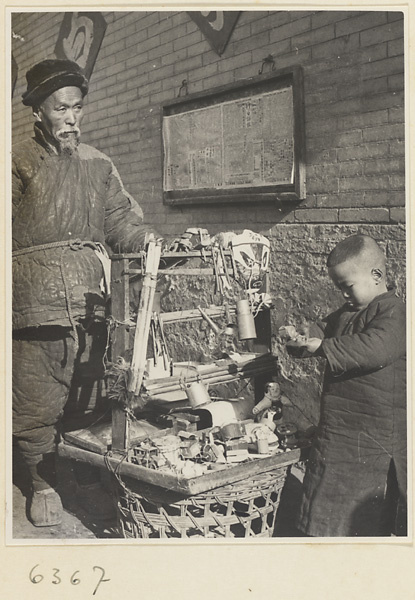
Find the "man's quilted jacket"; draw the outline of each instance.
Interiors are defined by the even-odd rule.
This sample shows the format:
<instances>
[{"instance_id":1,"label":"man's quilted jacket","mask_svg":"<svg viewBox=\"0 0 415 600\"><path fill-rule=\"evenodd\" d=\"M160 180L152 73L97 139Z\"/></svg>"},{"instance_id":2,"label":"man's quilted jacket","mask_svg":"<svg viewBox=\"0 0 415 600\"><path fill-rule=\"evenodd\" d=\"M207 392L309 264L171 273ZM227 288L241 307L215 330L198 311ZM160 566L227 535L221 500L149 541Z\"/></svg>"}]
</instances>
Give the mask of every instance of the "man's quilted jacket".
<instances>
[{"instance_id":1,"label":"man's quilted jacket","mask_svg":"<svg viewBox=\"0 0 415 600\"><path fill-rule=\"evenodd\" d=\"M44 325L59 325L70 326L69 311L74 319L104 312L104 295L101 288L103 267L94 248L88 245L76 250L67 246L42 249L36 247L57 242L79 239L83 242L98 242L114 252L134 252L142 247L147 229L143 224L142 210L124 188L114 164L108 157L90 146L82 143L72 155L56 154L46 142L40 128L35 124L35 137L14 146L12 162L12 192L13 214L12 238L13 262L13 329Z\"/></svg>"}]
</instances>

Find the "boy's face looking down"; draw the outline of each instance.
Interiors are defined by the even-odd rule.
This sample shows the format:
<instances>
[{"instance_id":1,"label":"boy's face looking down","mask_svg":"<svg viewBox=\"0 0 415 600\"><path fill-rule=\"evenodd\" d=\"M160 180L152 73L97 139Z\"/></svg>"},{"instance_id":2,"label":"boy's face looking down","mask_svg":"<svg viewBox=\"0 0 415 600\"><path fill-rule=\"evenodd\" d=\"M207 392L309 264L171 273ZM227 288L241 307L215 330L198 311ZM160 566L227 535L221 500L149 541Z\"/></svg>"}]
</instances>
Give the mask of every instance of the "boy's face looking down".
<instances>
[{"instance_id":1,"label":"boy's face looking down","mask_svg":"<svg viewBox=\"0 0 415 600\"><path fill-rule=\"evenodd\" d=\"M384 273L381 268L373 268L360 262L358 258L347 260L337 265L328 268L328 274L336 286L342 293L348 305L355 310L359 310L364 308L377 296L387 291Z\"/></svg>"}]
</instances>

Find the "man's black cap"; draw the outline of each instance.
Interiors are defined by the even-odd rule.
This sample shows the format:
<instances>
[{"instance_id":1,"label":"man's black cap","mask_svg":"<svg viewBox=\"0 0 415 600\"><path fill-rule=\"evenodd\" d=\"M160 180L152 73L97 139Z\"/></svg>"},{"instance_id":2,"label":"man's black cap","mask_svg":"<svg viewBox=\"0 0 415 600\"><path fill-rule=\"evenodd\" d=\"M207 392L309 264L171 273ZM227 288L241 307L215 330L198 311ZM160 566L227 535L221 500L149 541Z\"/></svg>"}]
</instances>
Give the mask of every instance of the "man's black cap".
<instances>
[{"instance_id":1,"label":"man's black cap","mask_svg":"<svg viewBox=\"0 0 415 600\"><path fill-rule=\"evenodd\" d=\"M70 86L79 87L84 97L88 90L88 82L81 68L78 64L70 60L56 59L47 59L35 65L26 73L27 85L27 90L22 96L23 104L27 106L37 106L43 102L46 98L59 89Z\"/></svg>"}]
</instances>

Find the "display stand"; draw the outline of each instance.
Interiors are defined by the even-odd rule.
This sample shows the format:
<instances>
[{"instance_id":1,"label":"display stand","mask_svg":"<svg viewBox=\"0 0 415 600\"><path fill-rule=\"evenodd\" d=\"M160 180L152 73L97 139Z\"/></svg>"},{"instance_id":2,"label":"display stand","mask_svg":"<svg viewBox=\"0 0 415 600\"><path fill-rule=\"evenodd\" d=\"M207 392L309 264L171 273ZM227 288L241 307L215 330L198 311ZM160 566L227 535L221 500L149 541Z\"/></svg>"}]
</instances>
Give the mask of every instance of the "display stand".
<instances>
[{"instance_id":1,"label":"display stand","mask_svg":"<svg viewBox=\"0 0 415 600\"><path fill-rule=\"evenodd\" d=\"M116 481L118 517L120 533L125 537L235 537L272 536L281 492L289 467L300 459L300 449L280 451L270 455L258 456L238 464L227 464L225 468L189 478L177 473L147 468L130 460L133 441L130 437L131 412L116 401L112 407L111 441L107 448L97 451L87 446L79 447L66 437L60 445L59 451L62 456L84 462L111 471ZM257 336L250 349L256 358L235 365L230 361L217 361L212 367L208 366L198 378L211 382L227 383L245 378L254 378L256 401L262 398L265 384L276 372L276 358L271 355L271 331L269 310L262 310L255 318ZM112 274L111 283L112 305L111 355L113 361L131 351L131 340L136 325L130 311L130 279L143 273L143 254L121 254L112 256ZM164 260L198 258L204 261L203 268L190 268L159 269L158 275L166 273L184 278L199 276L217 278L219 274L209 265L210 251L197 250L189 252L168 252L163 254ZM189 309L162 313L158 316L166 323L203 319L200 310ZM157 395L157 389L175 389L179 384L178 377L170 376L160 380L145 380L143 388ZM203 309L210 319L235 313L235 307L220 305ZM230 271L233 267L230 251L222 251L222 255L227 262Z\"/></svg>"},{"instance_id":2,"label":"display stand","mask_svg":"<svg viewBox=\"0 0 415 600\"><path fill-rule=\"evenodd\" d=\"M131 276L139 275L142 271L143 254L121 254L112 256L112 279L111 283L112 297L112 315L115 325L111 338L112 342L112 357L125 356L131 345L131 338L130 331L135 326L131 318L129 304ZM248 373L254 377L255 393L256 401L262 397L265 383L276 370L276 360L271 354L271 331L270 310L259 311L255 321L257 336L252 345L252 352L269 360L266 366L262 365L255 374L255 368ZM128 417L126 412L114 403L112 417L112 452L125 452L128 447ZM211 277L217 276L214 268L209 266L202 268L189 268L159 269L158 275L168 274L185 278L198 276ZM163 259L174 260L198 258L205 262L212 261L212 252L205 250L196 250L188 252L167 252L163 253ZM166 323L202 319L201 313L197 309L192 310L161 313L160 318ZM205 310L208 316L220 316L225 314L225 305ZM230 271L235 269L230 252L225 250L222 254L224 258L228 263ZM226 310L233 316L235 313L235 306L228 306ZM266 293L268 286L268 279L265 275L263 290Z\"/></svg>"}]
</instances>

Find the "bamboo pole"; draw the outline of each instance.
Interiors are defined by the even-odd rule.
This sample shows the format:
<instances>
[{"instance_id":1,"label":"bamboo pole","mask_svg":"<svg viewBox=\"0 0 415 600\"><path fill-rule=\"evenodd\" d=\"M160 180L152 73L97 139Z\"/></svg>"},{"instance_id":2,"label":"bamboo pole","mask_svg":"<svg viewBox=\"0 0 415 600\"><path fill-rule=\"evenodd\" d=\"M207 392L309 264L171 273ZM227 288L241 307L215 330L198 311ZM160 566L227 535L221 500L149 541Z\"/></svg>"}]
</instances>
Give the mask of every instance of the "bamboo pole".
<instances>
[{"instance_id":1,"label":"bamboo pole","mask_svg":"<svg viewBox=\"0 0 415 600\"><path fill-rule=\"evenodd\" d=\"M151 240L148 245L146 265L137 317L137 323L134 340L133 353L130 371L130 375L127 390L137 395L139 394L145 369L147 346L151 320L155 291L157 280L157 274L161 252L161 244Z\"/></svg>"},{"instance_id":2,"label":"bamboo pole","mask_svg":"<svg viewBox=\"0 0 415 600\"><path fill-rule=\"evenodd\" d=\"M272 370L273 365L264 365L253 368L238 371L233 373L221 371L208 375L202 374L193 375L187 378L183 383L188 384L199 380L203 381L203 383L211 385L221 383L232 382L241 379L254 377L261 374L270 373ZM164 384L152 384L146 385L146 391L151 397L170 392L179 391L182 387L182 383L179 381L173 381L169 382L166 380Z\"/></svg>"}]
</instances>

